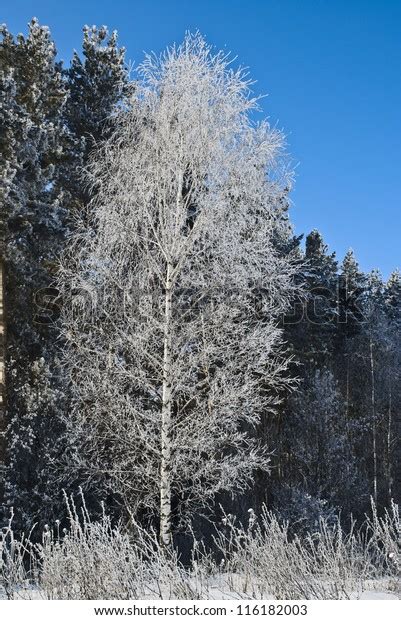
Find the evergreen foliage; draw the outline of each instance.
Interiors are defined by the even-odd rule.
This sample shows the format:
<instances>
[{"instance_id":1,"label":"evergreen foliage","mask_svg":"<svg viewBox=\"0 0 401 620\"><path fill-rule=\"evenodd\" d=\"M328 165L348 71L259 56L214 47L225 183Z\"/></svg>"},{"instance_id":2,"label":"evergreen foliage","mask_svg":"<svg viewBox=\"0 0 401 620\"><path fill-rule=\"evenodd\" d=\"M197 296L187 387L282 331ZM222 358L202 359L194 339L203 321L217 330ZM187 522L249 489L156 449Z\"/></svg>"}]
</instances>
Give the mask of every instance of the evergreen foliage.
<instances>
[{"instance_id":1,"label":"evergreen foliage","mask_svg":"<svg viewBox=\"0 0 401 620\"><path fill-rule=\"evenodd\" d=\"M65 448L63 416L69 406L68 391L59 363L60 342L54 324L58 311L53 283L61 250L64 246L75 209L84 207L88 199L83 183L81 171L95 142L106 136L112 124L108 120L115 107L122 102L127 90L127 74L124 62L124 50L117 47L116 33L109 36L106 28L84 28L83 51L84 61L75 53L69 70L64 70L56 58L56 49L47 27L41 26L35 18L30 21L27 36L13 37L4 25L1 30L0 57L1 103L0 111L1 139L1 255L5 264L6 282L5 286L7 349L7 467L5 503L14 506L21 523L30 524L40 514L44 520L61 501L61 490L57 486L56 466Z\"/></svg>"}]
</instances>

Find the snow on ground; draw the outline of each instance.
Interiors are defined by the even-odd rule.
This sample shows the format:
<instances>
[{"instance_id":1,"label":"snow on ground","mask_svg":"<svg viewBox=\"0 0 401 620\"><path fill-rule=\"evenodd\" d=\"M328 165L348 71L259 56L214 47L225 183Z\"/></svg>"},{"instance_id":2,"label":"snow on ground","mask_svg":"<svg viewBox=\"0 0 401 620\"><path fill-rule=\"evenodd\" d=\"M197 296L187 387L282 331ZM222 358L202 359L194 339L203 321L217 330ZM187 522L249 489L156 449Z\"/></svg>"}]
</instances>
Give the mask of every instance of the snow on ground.
<instances>
[{"instance_id":1,"label":"snow on ground","mask_svg":"<svg viewBox=\"0 0 401 620\"><path fill-rule=\"evenodd\" d=\"M188 591L185 597L180 597L175 595L171 597L167 591L163 592L163 597L166 601L170 598L186 600L190 598L190 592L194 592L192 597L210 600L274 600L274 596L264 591L262 595L258 584L245 583L243 576L231 574L222 574L212 578L205 586L203 593L197 592L196 584L188 580ZM351 593L350 598L354 600L399 600L401 596L401 587L392 581L383 579L365 582L360 590ZM49 598L45 592L34 586L17 588L13 600L36 600ZM151 600L160 597L149 587L147 594L143 594L140 600ZM5 590L0 585L0 599L7 599Z\"/></svg>"},{"instance_id":2,"label":"snow on ground","mask_svg":"<svg viewBox=\"0 0 401 620\"><path fill-rule=\"evenodd\" d=\"M365 591L367 592L363 592L360 596L356 597L359 600L398 600L397 596L393 594L388 592L372 591Z\"/></svg>"}]
</instances>

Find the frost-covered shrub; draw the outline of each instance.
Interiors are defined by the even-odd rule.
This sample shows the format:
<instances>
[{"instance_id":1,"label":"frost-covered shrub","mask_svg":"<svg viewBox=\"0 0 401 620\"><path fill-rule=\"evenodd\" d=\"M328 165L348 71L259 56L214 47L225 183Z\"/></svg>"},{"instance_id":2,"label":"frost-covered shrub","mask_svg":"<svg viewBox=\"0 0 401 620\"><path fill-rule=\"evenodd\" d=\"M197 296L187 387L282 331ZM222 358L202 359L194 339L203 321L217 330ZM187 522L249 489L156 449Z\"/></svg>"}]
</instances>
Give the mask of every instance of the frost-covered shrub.
<instances>
[{"instance_id":1,"label":"frost-covered shrub","mask_svg":"<svg viewBox=\"0 0 401 620\"><path fill-rule=\"evenodd\" d=\"M16 538L12 529L13 519L13 509L11 513L7 526L0 530L0 599L2 588L7 598L13 598L15 591L25 587L27 582L26 565L30 558L30 535Z\"/></svg>"},{"instance_id":2,"label":"frost-covered shrub","mask_svg":"<svg viewBox=\"0 0 401 620\"><path fill-rule=\"evenodd\" d=\"M265 509L260 516L251 511L248 525L244 528L230 515L226 515L214 539L216 548L214 553L206 551L201 541L193 540L192 560L187 568L182 565L177 551L161 547L154 532L145 530L133 521L128 529L120 524L114 525L105 513L96 521L91 520L83 502L81 510L77 510L72 500L67 500L70 526L62 531L57 521L54 528L45 527L41 543L32 544L29 537L16 540L10 523L0 536L0 587L8 598L83 599L184 599L239 598L314 599L337 599L350 598L378 581L399 593L401 545L399 510L395 504L380 518L374 509L373 514L359 530L354 527L346 534L338 521L320 519L318 529L302 535L290 533L289 526Z\"/></svg>"},{"instance_id":3,"label":"frost-covered shrub","mask_svg":"<svg viewBox=\"0 0 401 620\"><path fill-rule=\"evenodd\" d=\"M235 521L226 520L225 528L215 538L216 545L223 557L222 564L227 574L243 574L244 596L265 598L269 596L279 599L337 599L350 598L364 589L369 580L388 578L388 587L394 587L399 581L400 570L397 562L401 548L400 525L398 506L393 504L392 509L379 518L374 508L372 518L368 518L361 528L356 529L352 523L349 533L345 533L338 518L320 519L312 531L297 535L290 532L290 526L265 509L257 522L253 516L251 527L236 526Z\"/></svg>"},{"instance_id":4,"label":"frost-covered shrub","mask_svg":"<svg viewBox=\"0 0 401 620\"><path fill-rule=\"evenodd\" d=\"M189 599L208 598L207 591L206 569L200 557L193 571L188 571L181 565L176 550L162 548L154 531L144 531L134 520L128 528L120 524L114 525L105 511L99 520L92 522L82 497L82 508L78 510L73 500L66 497L69 527L61 529L57 520L53 528L45 525L41 543L32 543L29 537L16 540L12 530L11 523L0 539L0 589L4 589L8 598L89 599L185 598Z\"/></svg>"}]
</instances>

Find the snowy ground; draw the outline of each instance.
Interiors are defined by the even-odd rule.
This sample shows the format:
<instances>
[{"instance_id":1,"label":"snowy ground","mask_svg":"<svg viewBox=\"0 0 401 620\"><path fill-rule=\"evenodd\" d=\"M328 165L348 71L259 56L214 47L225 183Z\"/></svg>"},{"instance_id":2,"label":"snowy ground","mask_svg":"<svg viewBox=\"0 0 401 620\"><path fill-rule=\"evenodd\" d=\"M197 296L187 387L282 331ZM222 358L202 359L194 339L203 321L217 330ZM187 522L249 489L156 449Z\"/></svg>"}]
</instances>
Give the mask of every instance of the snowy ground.
<instances>
[{"instance_id":1,"label":"snowy ground","mask_svg":"<svg viewBox=\"0 0 401 620\"><path fill-rule=\"evenodd\" d=\"M262 600L274 600L274 596L268 593L258 594L258 586L252 587L253 584L245 583L244 578L234 575L222 574L217 577L213 577L208 584L205 584L205 594L207 590L207 596L199 596L197 597L209 600ZM350 592L350 598L354 600L399 600L401 597L401 583L397 588L394 581L384 579L380 580L365 582L359 591ZM31 586L26 588L18 588L13 597L14 600L28 600L49 599L46 593L37 588ZM149 588L148 592L142 595L140 600L148 600L161 598L156 592ZM0 599L6 599L6 592L0 585ZM164 592L163 597L166 601L170 598L168 592ZM178 597L184 600L190 597Z\"/></svg>"}]
</instances>

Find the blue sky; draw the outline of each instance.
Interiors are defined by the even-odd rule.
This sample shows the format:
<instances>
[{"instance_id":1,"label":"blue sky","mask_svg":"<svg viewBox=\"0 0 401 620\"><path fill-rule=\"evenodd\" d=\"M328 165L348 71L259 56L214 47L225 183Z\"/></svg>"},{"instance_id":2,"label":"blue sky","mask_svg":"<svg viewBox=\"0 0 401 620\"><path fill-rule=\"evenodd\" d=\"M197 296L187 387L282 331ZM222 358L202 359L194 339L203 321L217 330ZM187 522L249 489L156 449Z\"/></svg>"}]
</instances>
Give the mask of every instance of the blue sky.
<instances>
[{"instance_id":1,"label":"blue sky","mask_svg":"<svg viewBox=\"0 0 401 620\"><path fill-rule=\"evenodd\" d=\"M332 250L341 258L349 247L353 248L363 269L379 268L386 277L394 267L401 267L401 212L399 182L401 178L401 79L401 0L252 0L241 2L237 0L85 0L49 0L23 1L5 1L0 9L0 22L5 22L13 33L26 32L26 24L33 15L50 27L61 57L68 63L73 48L80 49L81 29L84 24L104 24L119 31L120 43L127 48L127 58L137 63L143 58L143 51L160 51L169 43L181 41L186 30L200 30L212 44L238 55L239 61L250 68L251 75L257 82L254 88L258 93L269 94L262 102L264 115L285 132L297 177L293 194L292 218L298 234L318 227Z\"/></svg>"}]
</instances>

